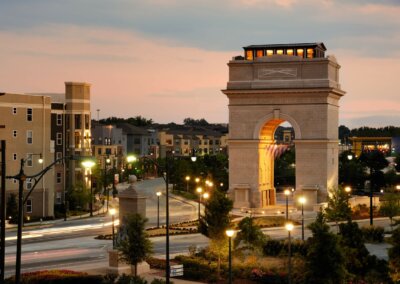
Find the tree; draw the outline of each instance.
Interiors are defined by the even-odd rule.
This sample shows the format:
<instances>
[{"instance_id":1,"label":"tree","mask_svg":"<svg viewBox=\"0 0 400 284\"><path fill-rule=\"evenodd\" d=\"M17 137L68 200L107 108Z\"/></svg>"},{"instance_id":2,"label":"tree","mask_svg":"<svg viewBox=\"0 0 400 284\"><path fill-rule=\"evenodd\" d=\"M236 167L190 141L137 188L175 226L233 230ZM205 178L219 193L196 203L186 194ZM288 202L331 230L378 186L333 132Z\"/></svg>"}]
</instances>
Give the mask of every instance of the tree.
<instances>
[{"instance_id":1,"label":"tree","mask_svg":"<svg viewBox=\"0 0 400 284\"><path fill-rule=\"evenodd\" d=\"M294 186L295 184L295 149L291 147L289 151L284 152L282 156L275 161L274 180L276 186Z\"/></svg>"},{"instance_id":2,"label":"tree","mask_svg":"<svg viewBox=\"0 0 400 284\"><path fill-rule=\"evenodd\" d=\"M184 125L189 126L208 126L209 124L204 118L200 119L185 118L183 121L184 123Z\"/></svg>"},{"instance_id":3,"label":"tree","mask_svg":"<svg viewBox=\"0 0 400 284\"><path fill-rule=\"evenodd\" d=\"M344 257L343 252L339 244L339 240L337 236L329 231L329 227L326 223L323 212L319 212L315 221L307 227L312 231L312 237L307 240L308 250L305 261L306 262L305 269L306 267L305 276L308 284L320 284L318 283L332 284L343 283L346 273Z\"/></svg>"},{"instance_id":4,"label":"tree","mask_svg":"<svg viewBox=\"0 0 400 284\"><path fill-rule=\"evenodd\" d=\"M377 150L373 151L367 152L363 152L361 155L359 159L363 165L369 169L369 174L371 182L371 191L376 190L385 185L383 173L382 174L381 170L388 166L388 162L385 157L383 153Z\"/></svg>"},{"instance_id":5,"label":"tree","mask_svg":"<svg viewBox=\"0 0 400 284\"><path fill-rule=\"evenodd\" d=\"M395 283L399 283L400 279L400 227L397 227L392 233L391 239L392 247L388 249L389 263L389 267L390 275L392 279Z\"/></svg>"},{"instance_id":6,"label":"tree","mask_svg":"<svg viewBox=\"0 0 400 284\"><path fill-rule=\"evenodd\" d=\"M339 184L351 185L354 188L363 188L366 177L363 164L357 159L351 151L343 151L339 156ZM351 154L353 157L350 161L347 156Z\"/></svg>"},{"instance_id":7,"label":"tree","mask_svg":"<svg viewBox=\"0 0 400 284\"><path fill-rule=\"evenodd\" d=\"M265 243L267 239L266 235L262 232L260 227L254 224L254 219L250 217L245 217L239 222L238 227L239 232L238 232L234 242L235 247L238 247L242 242L246 248L250 248L252 250L256 250L262 248Z\"/></svg>"},{"instance_id":8,"label":"tree","mask_svg":"<svg viewBox=\"0 0 400 284\"><path fill-rule=\"evenodd\" d=\"M393 217L400 215L400 195L393 190L395 189L391 189L386 192L385 193L381 201L381 204L379 210L382 215L385 216L389 217L391 226L393 226Z\"/></svg>"},{"instance_id":9,"label":"tree","mask_svg":"<svg viewBox=\"0 0 400 284\"><path fill-rule=\"evenodd\" d=\"M328 205L325 210L326 218L331 221L335 222L337 227L339 221L347 220L351 220L351 209L348 202L348 198L349 198L348 194L344 191L343 187L340 186L330 190L330 194L328 198Z\"/></svg>"},{"instance_id":10,"label":"tree","mask_svg":"<svg viewBox=\"0 0 400 284\"><path fill-rule=\"evenodd\" d=\"M217 254L218 261L217 270L218 278L220 274L221 256L225 254L227 250L227 243L226 231L230 225L230 220L229 213L233 207L233 202L228 198L224 195L226 194L221 191L217 187L212 193L210 198L205 207L204 217L200 218L199 227L200 232L211 240L211 247L213 251Z\"/></svg>"},{"instance_id":11,"label":"tree","mask_svg":"<svg viewBox=\"0 0 400 284\"><path fill-rule=\"evenodd\" d=\"M339 138L342 144L348 143L348 139L350 135L351 132L349 128L343 125L340 125L338 129Z\"/></svg>"},{"instance_id":12,"label":"tree","mask_svg":"<svg viewBox=\"0 0 400 284\"><path fill-rule=\"evenodd\" d=\"M119 235L117 243L117 248L120 253L120 259L126 261L134 267L134 276L137 276L137 265L148 257L152 254L152 244L145 230L145 226L148 218L144 218L139 214L128 214L124 219Z\"/></svg>"}]
</instances>

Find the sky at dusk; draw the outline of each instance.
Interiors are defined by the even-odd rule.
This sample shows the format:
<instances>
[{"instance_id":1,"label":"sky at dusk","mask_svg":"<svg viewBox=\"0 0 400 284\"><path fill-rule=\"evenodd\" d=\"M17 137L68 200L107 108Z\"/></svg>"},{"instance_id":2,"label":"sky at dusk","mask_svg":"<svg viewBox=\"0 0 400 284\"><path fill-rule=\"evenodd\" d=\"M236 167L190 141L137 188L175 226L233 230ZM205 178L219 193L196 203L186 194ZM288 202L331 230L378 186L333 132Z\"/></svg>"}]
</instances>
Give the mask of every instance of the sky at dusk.
<instances>
[{"instance_id":1,"label":"sky at dusk","mask_svg":"<svg viewBox=\"0 0 400 284\"><path fill-rule=\"evenodd\" d=\"M92 115L97 118L97 108L101 119L110 116L127 117L140 115L160 123L173 122L180 123L187 117L222 123L228 123L228 100L220 91L225 88L228 77L227 62L234 56L243 54L242 47L246 45L306 42L325 42L327 53L335 55L341 67L340 80L342 87L347 93L340 101L340 123L352 128L366 125L375 127L389 125L400 126L400 104L397 83L400 79L400 1L299 0L78 0L31 0L11 1L1 0L0 5L0 91L19 93L63 93L65 81L87 82L92 84L91 94Z\"/></svg>"}]
</instances>

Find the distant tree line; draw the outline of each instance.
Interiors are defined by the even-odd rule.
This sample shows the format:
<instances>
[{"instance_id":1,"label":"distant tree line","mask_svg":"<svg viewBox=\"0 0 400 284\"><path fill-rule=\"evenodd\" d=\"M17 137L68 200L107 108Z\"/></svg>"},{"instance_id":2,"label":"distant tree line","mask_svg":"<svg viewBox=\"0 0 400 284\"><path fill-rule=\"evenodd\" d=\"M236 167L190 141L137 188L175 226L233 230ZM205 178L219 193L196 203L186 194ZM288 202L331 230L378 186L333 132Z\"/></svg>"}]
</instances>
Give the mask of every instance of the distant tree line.
<instances>
[{"instance_id":1,"label":"distant tree line","mask_svg":"<svg viewBox=\"0 0 400 284\"><path fill-rule=\"evenodd\" d=\"M153 124L154 123L152 119L147 119L139 115L134 117L126 118L111 117L104 119L99 120L99 123L104 124L113 124L128 123L138 127L143 126L149 126Z\"/></svg>"},{"instance_id":2,"label":"distant tree line","mask_svg":"<svg viewBox=\"0 0 400 284\"><path fill-rule=\"evenodd\" d=\"M380 128L366 127L355 128L350 130L349 128L343 125L339 125L339 139L343 142L349 137L393 137L400 136L400 127L391 126L381 127Z\"/></svg>"}]
</instances>

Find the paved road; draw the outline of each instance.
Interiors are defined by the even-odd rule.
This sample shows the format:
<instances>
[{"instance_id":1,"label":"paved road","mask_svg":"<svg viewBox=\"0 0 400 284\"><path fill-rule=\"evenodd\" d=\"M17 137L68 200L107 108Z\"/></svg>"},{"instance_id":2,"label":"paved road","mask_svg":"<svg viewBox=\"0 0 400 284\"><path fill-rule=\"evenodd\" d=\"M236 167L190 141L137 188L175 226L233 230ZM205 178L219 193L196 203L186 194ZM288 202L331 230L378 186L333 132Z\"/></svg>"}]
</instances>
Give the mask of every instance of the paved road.
<instances>
[{"instance_id":1,"label":"paved road","mask_svg":"<svg viewBox=\"0 0 400 284\"><path fill-rule=\"evenodd\" d=\"M84 266L93 263L104 262L107 258L107 250L111 245L111 240L95 240L94 237L100 234L110 234L112 224L110 216L95 216L91 218L84 218L75 220L51 222L44 222L40 225L24 227L23 233L22 260L22 271L32 271L40 269L59 268L68 268L79 263L79 266ZM155 179L137 183L138 192L146 196L147 214L149 221L148 226L152 226L156 225L157 215L157 202L156 191L165 190L165 182L161 179ZM192 220L197 218L197 208L196 203L184 202L178 199L170 198L170 217L171 223L187 220ZM13 274L15 269L16 233L15 228L8 228L6 235L6 271L7 275ZM171 254L182 251L185 246L187 250L190 237L185 236L181 236L174 246L171 246ZM155 238L155 254L165 254L165 238ZM164 195L160 198L160 224L165 223L165 200ZM128 185L120 185L119 188L122 191ZM183 241L186 237L188 241Z\"/></svg>"},{"instance_id":2,"label":"paved road","mask_svg":"<svg viewBox=\"0 0 400 284\"><path fill-rule=\"evenodd\" d=\"M89 270L107 266L108 256L107 252L111 247L111 240L95 240L94 236L111 232L111 221L110 217L95 216L90 218L44 225L34 228L24 228L22 267L22 272L56 268L80 270ZM155 225L157 213L157 199L155 194L156 190L163 190L165 186L162 179L158 179L136 184L139 192L147 196L147 214L150 220L150 225ZM193 235L171 236L170 241L170 255L188 253L188 247L193 244L199 247L208 246L208 239L198 233ZM196 203L192 204L170 198L171 221L176 222L184 220L197 219L197 208ZM15 231L8 230L7 234L6 251L6 275L13 275L15 268ZM165 257L165 237L152 238L154 245L154 254L159 257ZM282 239L287 237L287 231L283 228L271 228L262 230L272 238ZM382 258L387 257L385 247L372 245L367 248ZM165 199L161 198L160 202L161 224L165 219ZM301 239L301 226L296 226L291 234L295 238ZM375 219L375 225L388 227L388 219ZM310 223L315 215L309 212L306 216L306 223ZM291 215L293 219L299 219L299 213ZM305 229L305 237L311 236L309 230ZM361 224L369 225L369 220L362 220Z\"/></svg>"}]
</instances>

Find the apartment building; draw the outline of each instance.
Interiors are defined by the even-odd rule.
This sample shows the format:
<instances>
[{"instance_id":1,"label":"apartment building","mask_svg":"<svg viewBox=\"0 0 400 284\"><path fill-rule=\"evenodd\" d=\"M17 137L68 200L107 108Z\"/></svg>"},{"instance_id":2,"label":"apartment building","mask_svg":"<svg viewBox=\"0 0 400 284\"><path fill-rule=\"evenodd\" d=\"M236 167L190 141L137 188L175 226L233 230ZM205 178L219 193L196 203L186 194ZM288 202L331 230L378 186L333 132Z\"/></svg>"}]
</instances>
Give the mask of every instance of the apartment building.
<instances>
[{"instance_id":1,"label":"apartment building","mask_svg":"<svg viewBox=\"0 0 400 284\"><path fill-rule=\"evenodd\" d=\"M7 93L0 97L0 110L2 122L6 127L0 130L0 140L6 140L7 146L6 158L7 164L6 175L13 176L19 173L21 159L24 159L24 169L27 176L38 173L58 159L69 156L82 157L91 156L91 139L90 128L91 124L90 105L90 83L65 82L65 94L15 94ZM54 204L62 204L65 200L66 191L71 188L79 181L84 181L85 171L78 160L71 161L61 161L52 167L50 171L45 174L28 199L24 212L27 216L44 217L54 216ZM11 193L18 194L18 180L7 180L6 187L8 197ZM32 186L32 182L28 179L25 183L25 195ZM39 158L43 158L43 163L39 164Z\"/></svg>"},{"instance_id":2,"label":"apartment building","mask_svg":"<svg viewBox=\"0 0 400 284\"><path fill-rule=\"evenodd\" d=\"M0 97L0 110L2 123L6 127L0 131L0 140L6 140L6 175L13 176L19 173L21 163L21 159L24 160L24 169L27 176L35 174L43 170L47 164L53 160L52 145L50 137L51 107L51 98L47 96L12 94L13 93L5 93L5 95ZM54 207L54 179L51 174L47 174L42 178L29 198L24 209L27 215L44 216L52 216ZM7 197L11 194L18 195L18 181L7 179L6 183ZM33 185L32 180L26 179L24 187L24 193L27 194ZM39 158L43 158L43 163L39 163Z\"/></svg>"}]
</instances>

